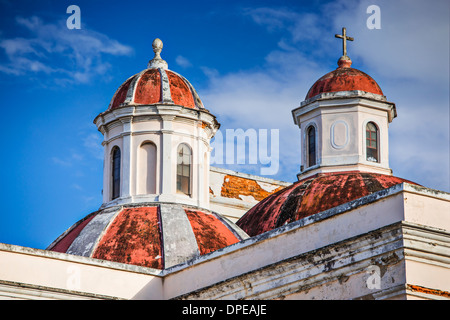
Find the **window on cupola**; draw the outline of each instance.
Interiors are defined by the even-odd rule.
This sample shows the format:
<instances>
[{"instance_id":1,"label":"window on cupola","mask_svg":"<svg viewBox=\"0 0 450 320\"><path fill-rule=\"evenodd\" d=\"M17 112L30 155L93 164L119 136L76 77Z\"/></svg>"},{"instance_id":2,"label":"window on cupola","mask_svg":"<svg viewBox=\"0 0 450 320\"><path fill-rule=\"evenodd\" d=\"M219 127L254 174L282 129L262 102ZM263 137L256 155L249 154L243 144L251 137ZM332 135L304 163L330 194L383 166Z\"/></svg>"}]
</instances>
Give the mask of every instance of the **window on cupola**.
<instances>
[{"instance_id":1,"label":"window on cupola","mask_svg":"<svg viewBox=\"0 0 450 320\"><path fill-rule=\"evenodd\" d=\"M141 146L139 150L139 167L140 173L138 176L139 185L138 183L138 194L156 194L156 187L157 153L157 149L156 145L152 142L146 140Z\"/></svg>"},{"instance_id":2,"label":"window on cupola","mask_svg":"<svg viewBox=\"0 0 450 320\"><path fill-rule=\"evenodd\" d=\"M307 141L308 153L307 151L308 157L308 167L314 166L316 163L316 137L315 128L312 126L310 126L307 131Z\"/></svg>"},{"instance_id":3,"label":"window on cupola","mask_svg":"<svg viewBox=\"0 0 450 320\"><path fill-rule=\"evenodd\" d=\"M120 195L120 173L121 153L119 148L115 147L113 150L112 155L112 200L118 198Z\"/></svg>"},{"instance_id":4,"label":"window on cupola","mask_svg":"<svg viewBox=\"0 0 450 320\"><path fill-rule=\"evenodd\" d=\"M191 165L192 161L191 160L192 154L191 150L189 146L185 144L179 144L177 152L177 192L183 193L187 195L191 195Z\"/></svg>"},{"instance_id":5,"label":"window on cupola","mask_svg":"<svg viewBox=\"0 0 450 320\"><path fill-rule=\"evenodd\" d=\"M369 122L366 126L366 159L367 161L378 162L378 130L376 126L373 122Z\"/></svg>"}]
</instances>

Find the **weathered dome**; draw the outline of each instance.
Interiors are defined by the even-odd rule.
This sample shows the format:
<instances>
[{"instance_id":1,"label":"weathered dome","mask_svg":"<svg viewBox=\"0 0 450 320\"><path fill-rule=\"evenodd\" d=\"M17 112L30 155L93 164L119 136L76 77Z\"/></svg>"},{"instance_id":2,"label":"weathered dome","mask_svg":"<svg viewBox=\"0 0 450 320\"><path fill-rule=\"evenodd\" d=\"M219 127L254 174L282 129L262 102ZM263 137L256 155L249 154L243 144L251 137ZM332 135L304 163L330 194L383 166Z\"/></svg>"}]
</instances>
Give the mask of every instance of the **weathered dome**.
<instances>
[{"instance_id":1,"label":"weathered dome","mask_svg":"<svg viewBox=\"0 0 450 320\"><path fill-rule=\"evenodd\" d=\"M205 109L195 89L184 77L173 71L169 70L166 62L161 58L160 53L162 49L162 43L160 39L155 39L153 43L153 49L155 53L155 57L148 63L148 68L134 75L125 81L118 89L115 93L109 105L108 110L115 109L125 105L139 105L166 104L177 105L189 108L198 109Z\"/></svg>"},{"instance_id":2,"label":"weathered dome","mask_svg":"<svg viewBox=\"0 0 450 320\"><path fill-rule=\"evenodd\" d=\"M286 188L275 193L261 201L247 212L236 224L245 231L248 235L253 236L266 232L286 224L315 214L332 208L404 182L413 183L407 180L389 175L353 171L347 172L319 174L301 180Z\"/></svg>"},{"instance_id":3,"label":"weathered dome","mask_svg":"<svg viewBox=\"0 0 450 320\"><path fill-rule=\"evenodd\" d=\"M248 237L243 231L234 224L216 213L202 209L176 204L156 203L150 204L111 207L92 213L76 223L53 242L47 249L48 250L123 263L159 269L164 269L191 259L228 246Z\"/></svg>"},{"instance_id":4,"label":"weathered dome","mask_svg":"<svg viewBox=\"0 0 450 320\"><path fill-rule=\"evenodd\" d=\"M382 90L372 77L361 71L353 68L351 68L351 61L348 57L344 59L342 57L338 62L338 68L326 74L316 81L307 93L305 100L313 97L322 93L346 91L353 91L358 90L383 96Z\"/></svg>"},{"instance_id":5,"label":"weathered dome","mask_svg":"<svg viewBox=\"0 0 450 320\"><path fill-rule=\"evenodd\" d=\"M192 85L183 77L177 73L169 70L165 70L161 68L149 68L131 77L120 86L114 95L107 110L115 109L125 105L140 105L161 104L165 103L178 105L189 108L198 109L204 109L203 105L197 93Z\"/></svg>"}]
</instances>

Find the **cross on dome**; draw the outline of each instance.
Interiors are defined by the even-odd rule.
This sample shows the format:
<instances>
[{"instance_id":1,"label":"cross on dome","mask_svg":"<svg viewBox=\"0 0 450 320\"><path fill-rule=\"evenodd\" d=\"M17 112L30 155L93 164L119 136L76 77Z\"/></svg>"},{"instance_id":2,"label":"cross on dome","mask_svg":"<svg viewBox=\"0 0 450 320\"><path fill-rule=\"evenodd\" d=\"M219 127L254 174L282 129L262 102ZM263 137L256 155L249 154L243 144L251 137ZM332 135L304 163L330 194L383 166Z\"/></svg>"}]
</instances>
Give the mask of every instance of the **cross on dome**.
<instances>
[{"instance_id":1,"label":"cross on dome","mask_svg":"<svg viewBox=\"0 0 450 320\"><path fill-rule=\"evenodd\" d=\"M342 29L342 35L336 34L335 37L343 40L343 55L341 58L341 59L345 59L349 60L349 58L347 55L347 45L346 41L348 40L350 41L354 41L354 38L352 37L348 37L346 34L346 29L344 26Z\"/></svg>"},{"instance_id":2,"label":"cross on dome","mask_svg":"<svg viewBox=\"0 0 450 320\"><path fill-rule=\"evenodd\" d=\"M149 61L147 68L149 69L152 68L157 68L168 69L168 65L166 61L161 58L160 54L162 50L163 46L163 42L158 38L157 38L153 40L152 47L155 55L153 59Z\"/></svg>"}]
</instances>

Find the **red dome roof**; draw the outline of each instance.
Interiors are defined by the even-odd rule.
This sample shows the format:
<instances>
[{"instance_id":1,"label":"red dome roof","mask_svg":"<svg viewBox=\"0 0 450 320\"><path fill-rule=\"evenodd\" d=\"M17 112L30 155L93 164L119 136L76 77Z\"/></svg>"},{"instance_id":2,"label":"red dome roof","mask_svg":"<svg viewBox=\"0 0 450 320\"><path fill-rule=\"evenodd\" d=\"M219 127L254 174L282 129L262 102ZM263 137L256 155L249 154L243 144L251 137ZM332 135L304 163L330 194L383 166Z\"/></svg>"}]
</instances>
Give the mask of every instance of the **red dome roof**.
<instances>
[{"instance_id":1,"label":"red dome roof","mask_svg":"<svg viewBox=\"0 0 450 320\"><path fill-rule=\"evenodd\" d=\"M159 269L164 269L171 266L225 247L236 243L248 236L232 223L226 221L216 213L175 204L155 204L139 207L125 207L119 206L98 211L93 213L76 223L51 244L47 249L53 251L66 253L117 262Z\"/></svg>"},{"instance_id":2,"label":"red dome roof","mask_svg":"<svg viewBox=\"0 0 450 320\"><path fill-rule=\"evenodd\" d=\"M189 108L198 109L204 109L203 105L197 93L191 84L182 76L172 71L161 68L149 68L131 77L121 85L114 95L109 106L108 110L115 109L124 104L129 105L141 105L160 104L165 103L178 105Z\"/></svg>"},{"instance_id":3,"label":"red dome roof","mask_svg":"<svg viewBox=\"0 0 450 320\"><path fill-rule=\"evenodd\" d=\"M358 90L376 94L383 95L382 91L378 84L367 74L359 70L350 67L352 63L350 59L346 60L341 58L338 62L339 67L337 69L326 74L316 81L307 94L305 100L313 97L319 94L328 92L351 91Z\"/></svg>"},{"instance_id":4,"label":"red dome roof","mask_svg":"<svg viewBox=\"0 0 450 320\"><path fill-rule=\"evenodd\" d=\"M368 195L403 182L413 183L413 182L389 175L353 171L348 172L325 174L318 174L297 182L290 186L273 194L260 202L246 213L236 224L245 231L248 235L253 236L266 232L286 224L315 214Z\"/></svg>"}]
</instances>

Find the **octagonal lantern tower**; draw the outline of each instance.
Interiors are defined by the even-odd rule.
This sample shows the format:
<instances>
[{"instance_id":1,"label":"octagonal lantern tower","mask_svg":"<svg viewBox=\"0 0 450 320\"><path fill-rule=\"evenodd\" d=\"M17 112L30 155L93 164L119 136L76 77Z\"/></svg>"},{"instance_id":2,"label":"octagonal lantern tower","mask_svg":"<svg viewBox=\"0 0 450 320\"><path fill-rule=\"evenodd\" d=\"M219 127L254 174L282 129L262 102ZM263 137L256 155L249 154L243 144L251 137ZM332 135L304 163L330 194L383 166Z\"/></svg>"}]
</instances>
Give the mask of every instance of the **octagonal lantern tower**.
<instances>
[{"instance_id":1,"label":"octagonal lantern tower","mask_svg":"<svg viewBox=\"0 0 450 320\"><path fill-rule=\"evenodd\" d=\"M345 27L342 35L335 36L343 39L343 55L339 60L337 69L326 74L315 82L308 92L305 99L298 108L292 110L294 121L301 129L302 155L300 172L297 176L299 180L317 173L348 171L356 170L391 175L392 171L389 166L388 133L388 126L396 116L395 104L387 101L379 85L366 73L351 67L352 61L347 55L346 41L354 39L346 36Z\"/></svg>"}]
</instances>

